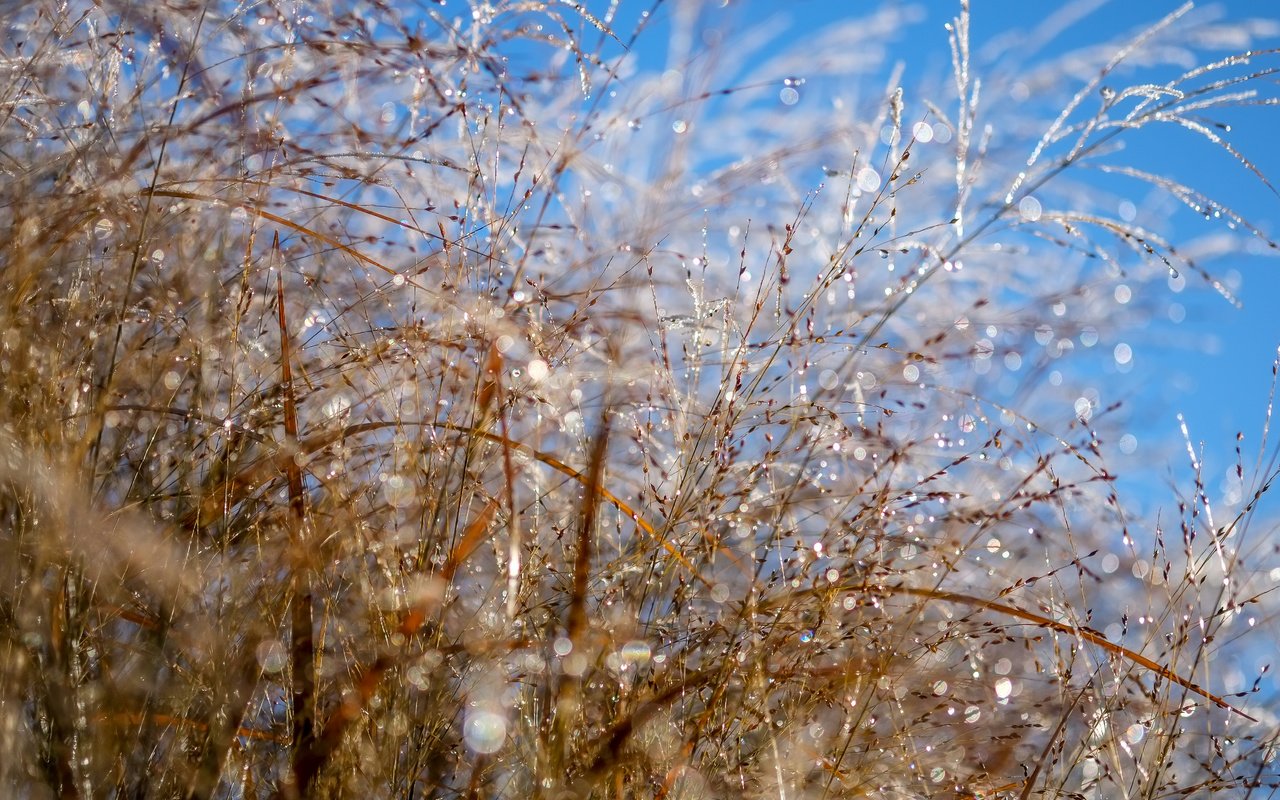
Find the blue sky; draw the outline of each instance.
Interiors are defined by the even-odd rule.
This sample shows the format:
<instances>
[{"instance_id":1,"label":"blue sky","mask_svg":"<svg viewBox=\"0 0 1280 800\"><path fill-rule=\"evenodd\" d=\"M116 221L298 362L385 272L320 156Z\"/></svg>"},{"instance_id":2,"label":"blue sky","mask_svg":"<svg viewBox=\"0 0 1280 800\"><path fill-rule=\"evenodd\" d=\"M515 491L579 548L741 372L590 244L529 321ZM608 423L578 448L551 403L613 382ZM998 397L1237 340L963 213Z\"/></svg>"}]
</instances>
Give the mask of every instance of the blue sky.
<instances>
[{"instance_id":1,"label":"blue sky","mask_svg":"<svg viewBox=\"0 0 1280 800\"><path fill-rule=\"evenodd\" d=\"M1280 260L1262 255L1239 255L1206 263L1212 274L1237 290L1244 307L1237 309L1190 275L1184 292L1170 292L1163 305L1178 303L1186 312L1180 323L1161 316L1134 338L1135 368L1121 379L1129 382L1122 395L1142 426L1133 428L1141 440L1179 440L1178 412L1186 417L1193 442L1204 446L1206 482L1212 493L1235 460L1236 432L1244 432L1243 452L1247 468L1257 453L1271 382L1271 369L1280 337ZM1181 5L1175 2L1091 2L1074 4L1079 18L1042 40L1028 35L1062 4L974 0L971 41L979 73L986 64L1033 63L1080 47L1123 42ZM1280 199L1239 163L1182 130L1165 130L1141 140L1138 156L1177 179L1224 201L1267 233L1280 236ZM882 4L810 0L782 3L765 0L733 1L728 10L745 24L768 21L779 42L801 41L844 19L864 17ZM944 24L958 12L959 2L915 3L915 21L883 45L889 51L888 65L899 59L905 66L904 83L948 73L950 61ZM1275 108L1247 108L1213 117L1232 126L1230 141L1268 176L1280 178L1280 156L1274 144ZM1258 11L1268 5L1236 0L1199 4L1192 13L1223 22L1262 18L1267 22L1258 29L1280 29L1280 11ZM636 54L650 66L659 66L662 54L644 49L665 40L665 21L678 7L668 4L659 7L657 23L642 39ZM1167 484L1170 474L1185 487L1186 457L1146 477ZM1203 222L1188 212L1170 219L1179 234L1199 235ZM1254 41L1254 47L1280 45L1275 33ZM1229 41L1209 52L1219 56L1238 51ZM880 75L855 78L879 87ZM1174 71L1167 67L1151 74L1167 77Z\"/></svg>"},{"instance_id":2,"label":"blue sky","mask_svg":"<svg viewBox=\"0 0 1280 800\"><path fill-rule=\"evenodd\" d=\"M1164 422L1170 433L1176 433L1170 412L1183 411L1191 426L1193 439L1204 439L1207 450L1230 449L1239 430L1255 443L1263 420L1271 379L1271 366L1280 342L1280 260L1262 256L1242 256L1212 264L1214 274L1231 281L1239 275L1241 310L1205 291L1190 305L1185 321L1173 327L1170 348L1142 347L1138 357L1148 362L1142 374L1158 383L1156 399L1168 400ZM1230 157L1176 134L1151 137L1151 160L1169 166L1180 179L1224 199L1272 235L1280 234L1280 199ZM1084 46L1135 33L1179 6L1180 2L1088 3L1097 8L1047 43L1046 51ZM1275 145L1275 110L1270 108L1243 109L1231 119L1233 143L1270 178L1280 177L1280 156ZM973 6L973 39L977 50L1011 30L1031 30L1044 19L1046 6L1037 3L979 0ZM1280 6L1239 1L1197 4L1197 12L1218 15L1223 21L1262 17L1280 21ZM942 40L941 25L952 12L951 3L929 3L930 11L910 38ZM825 9L833 4L807 2L798 4L797 25L821 24ZM924 53L924 61L945 60L946 54ZM1196 157L1184 158L1178 149L1184 142Z\"/></svg>"}]
</instances>

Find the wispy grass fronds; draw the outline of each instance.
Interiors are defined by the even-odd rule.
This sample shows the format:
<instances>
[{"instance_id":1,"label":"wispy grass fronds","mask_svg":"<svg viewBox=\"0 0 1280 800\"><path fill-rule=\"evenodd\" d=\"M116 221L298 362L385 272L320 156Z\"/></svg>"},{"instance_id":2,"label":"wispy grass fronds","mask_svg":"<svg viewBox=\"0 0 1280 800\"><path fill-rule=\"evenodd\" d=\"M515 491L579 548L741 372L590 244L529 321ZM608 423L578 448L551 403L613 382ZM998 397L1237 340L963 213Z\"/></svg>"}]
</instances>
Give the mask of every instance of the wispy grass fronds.
<instances>
[{"instance_id":1,"label":"wispy grass fronds","mask_svg":"<svg viewBox=\"0 0 1280 800\"><path fill-rule=\"evenodd\" d=\"M1231 293L1202 254L1276 245L1235 201L1126 151L1130 136L1180 135L1272 186L1216 115L1275 103L1276 52L1255 48L1262 22L1216 23L1186 6L1122 43L1011 67L983 57L964 2L935 45L950 48L950 75L932 79L891 63L915 12L892 4L813 40L784 41L738 12L683 3L290 4L38 2L5 7L0 92L0 788L12 797L1142 797L1238 795L1274 790L1275 710L1254 650L1274 628L1271 545L1260 509L1278 468L1266 436L1252 465L1237 450L1239 498L1218 500L1192 447L1187 484L1155 520L1137 513L1118 484L1129 332L1151 319L1153 292L1172 279ZM1216 225L1209 244L1166 220L1149 189ZM1243 44L1231 55L1204 45L1208 34Z\"/></svg>"}]
</instances>

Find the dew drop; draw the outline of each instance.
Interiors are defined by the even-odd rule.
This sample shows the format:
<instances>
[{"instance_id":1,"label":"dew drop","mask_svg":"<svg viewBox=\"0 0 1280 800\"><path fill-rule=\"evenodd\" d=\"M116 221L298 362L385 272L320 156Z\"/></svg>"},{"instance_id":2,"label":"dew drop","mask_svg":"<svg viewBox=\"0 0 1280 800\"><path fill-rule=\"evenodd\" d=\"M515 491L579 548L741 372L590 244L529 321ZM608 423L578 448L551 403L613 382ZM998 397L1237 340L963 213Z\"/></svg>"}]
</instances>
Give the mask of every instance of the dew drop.
<instances>
[{"instance_id":1,"label":"dew drop","mask_svg":"<svg viewBox=\"0 0 1280 800\"><path fill-rule=\"evenodd\" d=\"M1034 222L1040 220L1042 213L1042 207L1040 202L1033 196L1026 196L1021 199L1018 205L1019 213L1023 220L1029 222Z\"/></svg>"},{"instance_id":2,"label":"dew drop","mask_svg":"<svg viewBox=\"0 0 1280 800\"><path fill-rule=\"evenodd\" d=\"M881 177L877 171L870 167L864 167L858 172L857 179L858 188L865 192L874 192L880 187L881 181Z\"/></svg>"},{"instance_id":3,"label":"dew drop","mask_svg":"<svg viewBox=\"0 0 1280 800\"><path fill-rule=\"evenodd\" d=\"M490 710L479 710L469 715L464 730L464 737L469 748L476 753L487 754L497 752L501 747L506 737L507 722L503 716Z\"/></svg>"}]
</instances>

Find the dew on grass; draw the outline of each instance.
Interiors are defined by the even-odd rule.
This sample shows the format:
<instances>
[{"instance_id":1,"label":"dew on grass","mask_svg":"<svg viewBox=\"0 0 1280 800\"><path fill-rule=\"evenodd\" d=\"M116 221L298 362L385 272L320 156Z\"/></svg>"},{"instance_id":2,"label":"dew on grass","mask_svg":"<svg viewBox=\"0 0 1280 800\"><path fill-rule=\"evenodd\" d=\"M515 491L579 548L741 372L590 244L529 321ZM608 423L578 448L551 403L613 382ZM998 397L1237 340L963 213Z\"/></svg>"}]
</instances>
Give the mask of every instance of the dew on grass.
<instances>
[{"instance_id":1,"label":"dew on grass","mask_svg":"<svg viewBox=\"0 0 1280 800\"><path fill-rule=\"evenodd\" d=\"M1033 196L1028 195L1020 200L1018 206L1019 214L1024 221L1031 222L1036 222L1041 218L1042 212L1042 207L1040 201Z\"/></svg>"},{"instance_id":2,"label":"dew on grass","mask_svg":"<svg viewBox=\"0 0 1280 800\"><path fill-rule=\"evenodd\" d=\"M410 505L416 496L416 492L413 482L402 474L392 474L386 476L383 486L384 496L388 504L394 508L401 508Z\"/></svg>"},{"instance_id":3,"label":"dew on grass","mask_svg":"<svg viewBox=\"0 0 1280 800\"><path fill-rule=\"evenodd\" d=\"M876 170L870 167L864 167L857 173L857 182L858 188L864 192L870 193L878 190L881 184L881 176Z\"/></svg>"},{"instance_id":4,"label":"dew on grass","mask_svg":"<svg viewBox=\"0 0 1280 800\"><path fill-rule=\"evenodd\" d=\"M464 736L467 746L473 751L479 754L491 754L500 750L505 740L507 731L507 722L504 716L492 710L482 709L469 713L464 728Z\"/></svg>"},{"instance_id":5,"label":"dew on grass","mask_svg":"<svg viewBox=\"0 0 1280 800\"><path fill-rule=\"evenodd\" d=\"M321 410L324 416L331 418L340 416L348 411L352 405L352 399L345 393L339 393L331 397L323 406Z\"/></svg>"},{"instance_id":6,"label":"dew on grass","mask_svg":"<svg viewBox=\"0 0 1280 800\"><path fill-rule=\"evenodd\" d=\"M1132 360L1133 356L1133 351L1131 346L1126 343L1122 342L1114 346L1113 355L1115 362L1119 365L1129 364Z\"/></svg>"},{"instance_id":7,"label":"dew on grass","mask_svg":"<svg viewBox=\"0 0 1280 800\"><path fill-rule=\"evenodd\" d=\"M1125 730L1125 739L1130 744L1139 744L1145 736L1146 730L1145 726L1139 723L1133 723Z\"/></svg>"},{"instance_id":8,"label":"dew on grass","mask_svg":"<svg viewBox=\"0 0 1280 800\"><path fill-rule=\"evenodd\" d=\"M288 653L283 643L276 639L268 639L259 643L255 649L255 656L263 671L269 674L274 674L282 671L288 663Z\"/></svg>"},{"instance_id":9,"label":"dew on grass","mask_svg":"<svg viewBox=\"0 0 1280 800\"><path fill-rule=\"evenodd\" d=\"M624 644L619 652L622 662L629 665L638 666L648 662L651 657L651 649L648 643L642 640L631 640Z\"/></svg>"}]
</instances>

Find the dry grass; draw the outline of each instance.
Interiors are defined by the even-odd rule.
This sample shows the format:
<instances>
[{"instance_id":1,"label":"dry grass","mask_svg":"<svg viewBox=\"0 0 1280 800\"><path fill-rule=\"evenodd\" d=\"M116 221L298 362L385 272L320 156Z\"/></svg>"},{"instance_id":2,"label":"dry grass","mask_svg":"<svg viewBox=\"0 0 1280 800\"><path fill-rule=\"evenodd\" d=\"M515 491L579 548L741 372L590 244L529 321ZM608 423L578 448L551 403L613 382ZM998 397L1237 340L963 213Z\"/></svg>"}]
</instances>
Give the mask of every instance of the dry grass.
<instances>
[{"instance_id":1,"label":"dry grass","mask_svg":"<svg viewBox=\"0 0 1280 800\"><path fill-rule=\"evenodd\" d=\"M1273 793L1276 716L1248 666L1275 626L1265 525L1252 517L1277 468L1272 457L1240 472L1245 502L1217 508L1194 462L1185 498L1158 521L1133 517L1109 465L1127 418L1100 357L1152 311L1127 296L1175 275L1221 287L1191 254L1233 254L1265 233L1211 196L1129 161L1120 145L1143 128L1179 126L1195 147L1224 149L1266 181L1214 126L1215 113L1274 102L1274 55L1196 51L1202 41L1248 42L1264 29L1179 11L1129 43L1044 59L1017 77L1031 93L1021 106L1004 99L1015 79L970 57L967 8L950 25L953 73L944 84L866 81L909 12L891 7L775 54L754 32L698 39L728 12L659 3L653 16L593 3L420 4L37 1L7 4L0 56L0 547L0 786L6 797L1171 797ZM1113 199L1150 188L1218 221L1211 239L1176 238L1151 200L1118 217ZM669 71L650 75L639 54L652 19L670 19Z\"/></svg>"}]
</instances>

